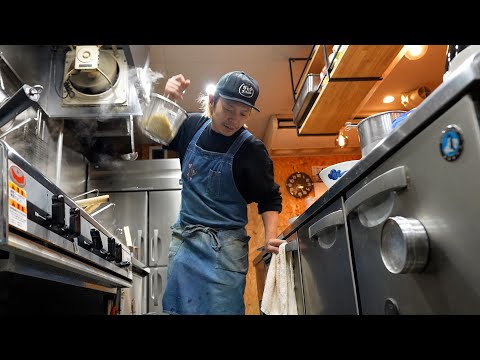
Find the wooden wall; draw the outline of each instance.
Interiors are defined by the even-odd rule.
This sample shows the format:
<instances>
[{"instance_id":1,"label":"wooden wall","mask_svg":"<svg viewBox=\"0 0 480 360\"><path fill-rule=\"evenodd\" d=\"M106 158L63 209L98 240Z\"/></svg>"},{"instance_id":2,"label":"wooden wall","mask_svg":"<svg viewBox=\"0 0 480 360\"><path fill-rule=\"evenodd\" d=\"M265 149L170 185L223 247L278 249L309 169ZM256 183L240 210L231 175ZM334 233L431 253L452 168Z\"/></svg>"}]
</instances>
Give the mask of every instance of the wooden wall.
<instances>
[{"instance_id":1,"label":"wooden wall","mask_svg":"<svg viewBox=\"0 0 480 360\"><path fill-rule=\"evenodd\" d=\"M361 155L334 155L332 156L311 156L298 158L294 157L273 157L275 181L280 185L280 189L282 193L282 205L283 209L279 217L279 223L277 234L279 234L289 225L288 219L302 214L308 207L304 199L298 199L293 197L286 191L285 182L289 175L294 172L303 172L309 174L313 179L312 170L312 166L328 166L344 161L360 159ZM257 286L255 270L253 266L253 261L260 252L256 250L264 244L264 236L263 223L261 217L258 213L257 204L253 203L248 206L248 214L249 222L247 226L247 232L251 237L249 245L249 270L247 276L247 282L244 296L247 315L256 315L260 314L259 302L260 300L257 290ZM307 197L315 197L313 190Z\"/></svg>"}]
</instances>

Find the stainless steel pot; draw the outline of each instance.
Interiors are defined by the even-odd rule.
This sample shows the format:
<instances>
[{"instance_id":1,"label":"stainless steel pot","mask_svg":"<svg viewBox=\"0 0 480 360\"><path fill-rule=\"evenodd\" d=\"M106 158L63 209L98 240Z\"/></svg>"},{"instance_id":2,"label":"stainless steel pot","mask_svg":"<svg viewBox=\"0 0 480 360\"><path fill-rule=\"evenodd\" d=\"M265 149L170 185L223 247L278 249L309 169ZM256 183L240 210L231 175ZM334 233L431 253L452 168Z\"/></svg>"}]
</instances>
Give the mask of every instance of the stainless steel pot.
<instances>
[{"instance_id":1,"label":"stainless steel pot","mask_svg":"<svg viewBox=\"0 0 480 360\"><path fill-rule=\"evenodd\" d=\"M362 120L357 124L357 128L360 140L362 157L366 156L381 140L388 136L393 129L392 125L392 121L407 111L388 111L372 115Z\"/></svg>"}]
</instances>

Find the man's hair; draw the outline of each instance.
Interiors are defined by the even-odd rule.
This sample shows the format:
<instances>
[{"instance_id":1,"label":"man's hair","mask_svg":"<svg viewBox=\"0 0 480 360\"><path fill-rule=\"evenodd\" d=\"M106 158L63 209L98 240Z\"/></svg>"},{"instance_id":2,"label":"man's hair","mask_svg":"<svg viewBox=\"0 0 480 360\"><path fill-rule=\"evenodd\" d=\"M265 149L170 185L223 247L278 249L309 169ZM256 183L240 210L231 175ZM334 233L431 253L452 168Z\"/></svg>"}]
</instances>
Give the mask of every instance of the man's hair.
<instances>
[{"instance_id":1,"label":"man's hair","mask_svg":"<svg viewBox=\"0 0 480 360\"><path fill-rule=\"evenodd\" d=\"M212 118L213 112L213 108L218 101L219 97L218 95L213 97L215 98L214 99L213 104L210 104L209 98L209 94L200 94L200 96L196 99L200 106L200 109L204 115L210 118Z\"/></svg>"}]
</instances>

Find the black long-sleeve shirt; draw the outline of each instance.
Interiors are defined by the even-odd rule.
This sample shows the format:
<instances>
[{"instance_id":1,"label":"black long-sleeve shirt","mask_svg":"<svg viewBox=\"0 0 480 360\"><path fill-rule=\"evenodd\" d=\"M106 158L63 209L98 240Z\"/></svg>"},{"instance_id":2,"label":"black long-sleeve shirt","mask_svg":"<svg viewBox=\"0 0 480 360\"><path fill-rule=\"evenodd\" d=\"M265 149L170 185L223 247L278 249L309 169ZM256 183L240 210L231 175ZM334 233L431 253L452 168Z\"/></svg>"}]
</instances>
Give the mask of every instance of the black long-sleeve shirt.
<instances>
[{"instance_id":1,"label":"black long-sleeve shirt","mask_svg":"<svg viewBox=\"0 0 480 360\"><path fill-rule=\"evenodd\" d=\"M282 208L282 198L279 189L279 185L274 182L273 163L262 141L252 136L245 141L235 155L232 164L234 180L237 187L247 204L254 202L258 203L258 213L260 214L266 211L276 211L281 212ZM209 118L199 113L194 113L189 115L179 129L177 134L168 147L170 149L174 150L179 153L180 160L182 164L189 144L194 135L197 131ZM243 127L231 136L225 136L212 130L209 124L196 144L204 150L221 153L226 153L237 137L245 130Z\"/></svg>"}]
</instances>

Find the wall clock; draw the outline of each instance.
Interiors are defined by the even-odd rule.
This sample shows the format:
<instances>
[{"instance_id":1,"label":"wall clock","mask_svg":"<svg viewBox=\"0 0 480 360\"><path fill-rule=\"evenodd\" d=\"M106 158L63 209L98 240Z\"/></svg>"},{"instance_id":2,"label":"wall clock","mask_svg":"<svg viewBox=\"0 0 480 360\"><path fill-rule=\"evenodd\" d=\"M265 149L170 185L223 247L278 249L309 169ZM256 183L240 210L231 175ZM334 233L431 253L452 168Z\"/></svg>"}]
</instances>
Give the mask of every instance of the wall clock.
<instances>
[{"instance_id":1,"label":"wall clock","mask_svg":"<svg viewBox=\"0 0 480 360\"><path fill-rule=\"evenodd\" d=\"M298 198L302 198L308 195L312 190L314 186L311 178L308 174L301 172L295 172L288 177L286 181L286 186L288 191L293 197Z\"/></svg>"}]
</instances>

